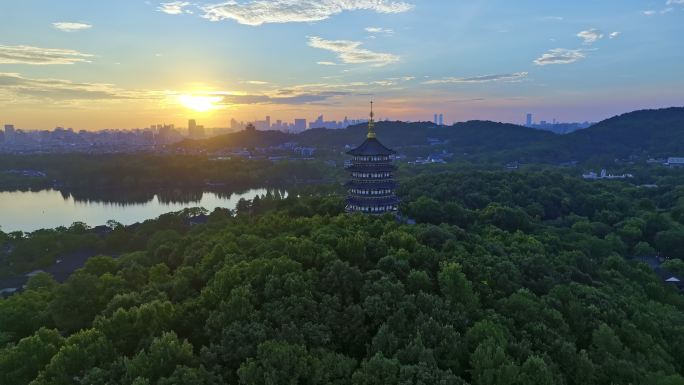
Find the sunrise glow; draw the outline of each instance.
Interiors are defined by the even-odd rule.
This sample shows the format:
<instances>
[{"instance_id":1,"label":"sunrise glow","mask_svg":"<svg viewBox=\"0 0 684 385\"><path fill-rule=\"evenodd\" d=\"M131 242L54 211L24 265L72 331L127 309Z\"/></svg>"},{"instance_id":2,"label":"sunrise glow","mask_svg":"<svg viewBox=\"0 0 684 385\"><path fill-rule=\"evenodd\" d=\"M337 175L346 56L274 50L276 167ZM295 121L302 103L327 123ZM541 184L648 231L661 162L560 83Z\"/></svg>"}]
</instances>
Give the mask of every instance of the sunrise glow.
<instances>
[{"instance_id":1,"label":"sunrise glow","mask_svg":"<svg viewBox=\"0 0 684 385\"><path fill-rule=\"evenodd\" d=\"M191 110L202 113L217 109L219 108L218 104L223 98L219 96L193 95L179 95L178 98L178 102L185 107Z\"/></svg>"}]
</instances>

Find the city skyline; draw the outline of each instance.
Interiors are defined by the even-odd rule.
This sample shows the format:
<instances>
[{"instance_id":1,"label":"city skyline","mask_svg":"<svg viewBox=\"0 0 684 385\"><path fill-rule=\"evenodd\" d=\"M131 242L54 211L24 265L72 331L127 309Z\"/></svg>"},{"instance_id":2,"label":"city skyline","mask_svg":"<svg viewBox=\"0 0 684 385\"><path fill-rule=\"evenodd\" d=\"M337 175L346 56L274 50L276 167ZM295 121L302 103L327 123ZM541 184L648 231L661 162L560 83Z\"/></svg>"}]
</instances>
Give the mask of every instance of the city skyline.
<instances>
[{"instance_id":1,"label":"city skyline","mask_svg":"<svg viewBox=\"0 0 684 385\"><path fill-rule=\"evenodd\" d=\"M227 127L231 118L249 122L257 116L276 116L285 122L304 117L309 121L322 112L338 122L346 116L365 117L369 98L377 100L379 113L393 120L429 121L437 110L447 123L477 119L523 124L528 111L550 121L598 121L633 110L681 105L684 98L684 51L677 36L684 32L684 2L677 0L582 2L582 6L525 0L514 4L502 1L447 2L368 0L303 0L166 2L154 1L46 3L28 0L0 4L0 14L7 15L0 29L0 121L27 128L50 129L59 125L76 129L135 128L146 122L165 122L179 126L193 118L207 127Z\"/></svg>"},{"instance_id":2,"label":"city skyline","mask_svg":"<svg viewBox=\"0 0 684 385\"><path fill-rule=\"evenodd\" d=\"M325 120L325 114L318 114L316 119L301 117L296 117L289 121L266 115L263 119L255 118L247 120L240 120L232 117L227 121L220 121L217 126L206 126L197 119L186 119L184 124L169 123L165 121L154 123L150 125L140 124L130 127L106 127L99 130L137 130L167 126L177 129L182 129L188 132L194 127L211 130L221 130L221 132L233 132L243 130L250 124L254 125L257 130L276 130L295 133L314 128L342 129L354 125L368 123L368 118L351 119L347 116L340 120ZM568 124L586 124L585 128L596 123L581 119L576 121L560 121L555 118L548 120L541 119L536 122L537 114L527 113L518 121L513 121L509 123L527 127L538 128L542 126ZM397 121L407 123L430 123L440 126L449 126L466 121L450 121L444 117L444 114L440 113L429 119L405 120L393 119L389 117L377 117L374 121ZM88 129L70 127L69 125L55 125L51 128L42 128L20 127L12 123L6 122L0 126L0 133L2 130L2 126L27 131L73 130L80 131Z\"/></svg>"}]
</instances>

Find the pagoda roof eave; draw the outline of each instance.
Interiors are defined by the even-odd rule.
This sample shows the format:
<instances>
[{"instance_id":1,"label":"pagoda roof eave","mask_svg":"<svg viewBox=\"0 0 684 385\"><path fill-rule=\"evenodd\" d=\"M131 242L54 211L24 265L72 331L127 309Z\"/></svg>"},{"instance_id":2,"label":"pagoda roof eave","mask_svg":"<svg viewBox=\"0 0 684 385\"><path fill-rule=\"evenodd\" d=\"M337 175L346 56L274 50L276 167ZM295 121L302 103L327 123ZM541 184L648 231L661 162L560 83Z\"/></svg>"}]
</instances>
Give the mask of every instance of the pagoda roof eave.
<instances>
[{"instance_id":1,"label":"pagoda roof eave","mask_svg":"<svg viewBox=\"0 0 684 385\"><path fill-rule=\"evenodd\" d=\"M385 146L376 138L367 138L360 146L347 152L347 154L354 156L375 156L382 155L387 156L392 155L397 153L394 150L390 149Z\"/></svg>"}]
</instances>

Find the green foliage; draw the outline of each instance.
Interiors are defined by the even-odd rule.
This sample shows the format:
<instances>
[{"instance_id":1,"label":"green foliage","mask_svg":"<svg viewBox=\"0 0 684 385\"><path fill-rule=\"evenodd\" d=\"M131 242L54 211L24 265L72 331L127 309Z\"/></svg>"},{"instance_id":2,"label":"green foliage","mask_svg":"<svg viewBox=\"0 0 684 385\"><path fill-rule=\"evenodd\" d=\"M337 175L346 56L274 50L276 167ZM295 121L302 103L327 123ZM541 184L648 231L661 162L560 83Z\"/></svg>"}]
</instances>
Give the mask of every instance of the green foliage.
<instances>
[{"instance_id":1,"label":"green foliage","mask_svg":"<svg viewBox=\"0 0 684 385\"><path fill-rule=\"evenodd\" d=\"M442 266L438 277L440 290L443 296L449 301L462 304L467 308L471 308L477 305L478 300L476 295L472 289L471 284L461 270L461 266L456 263L449 263Z\"/></svg>"},{"instance_id":2,"label":"green foliage","mask_svg":"<svg viewBox=\"0 0 684 385\"><path fill-rule=\"evenodd\" d=\"M85 372L91 368L113 361L116 356L116 353L110 341L100 332L96 330L90 329L80 331L70 336L64 343L64 344L48 363L35 381L31 383L36 385L40 384L63 385L73 384L75 379L82 377Z\"/></svg>"},{"instance_id":3,"label":"green foliage","mask_svg":"<svg viewBox=\"0 0 684 385\"><path fill-rule=\"evenodd\" d=\"M142 379L148 380L150 384L155 384L159 378L173 375L177 367L182 366L193 366L197 360L193 353L193 347L186 341L180 341L174 332L165 333L160 337L153 340L148 349L140 352L130 359L124 359L125 372L124 381L133 383Z\"/></svg>"},{"instance_id":4,"label":"green foliage","mask_svg":"<svg viewBox=\"0 0 684 385\"><path fill-rule=\"evenodd\" d=\"M511 385L516 384L519 370L511 358L504 351L503 347L488 339L479 345L475 350L470 359L472 383L478 385Z\"/></svg>"},{"instance_id":5,"label":"green foliage","mask_svg":"<svg viewBox=\"0 0 684 385\"><path fill-rule=\"evenodd\" d=\"M106 273L100 277L90 274L84 271L79 271L72 275L65 284L55 290L55 298L50 302L49 311L57 327L70 332L89 327L95 316L101 312L114 295L123 291L126 283L123 278Z\"/></svg>"},{"instance_id":6,"label":"green foliage","mask_svg":"<svg viewBox=\"0 0 684 385\"><path fill-rule=\"evenodd\" d=\"M266 342L259 345L256 358L247 360L238 371L241 383L248 385L293 384L309 383L314 384L346 384L351 376L356 365L355 361L347 357L322 350L309 353L305 347L281 342Z\"/></svg>"},{"instance_id":7,"label":"green foliage","mask_svg":"<svg viewBox=\"0 0 684 385\"><path fill-rule=\"evenodd\" d=\"M42 326L49 327L53 326L51 315L48 308L51 299L53 295L49 287L45 290L40 289L34 290L33 287L38 283L36 279L32 279L29 283L29 289L24 292L20 295L15 295L5 299L0 299L0 346L4 345L9 342L16 342L23 338L31 335Z\"/></svg>"},{"instance_id":8,"label":"green foliage","mask_svg":"<svg viewBox=\"0 0 684 385\"><path fill-rule=\"evenodd\" d=\"M552 374L543 359L535 356L530 356L521 367L519 375L518 382L521 385L553 385L555 382Z\"/></svg>"},{"instance_id":9,"label":"green foliage","mask_svg":"<svg viewBox=\"0 0 684 385\"><path fill-rule=\"evenodd\" d=\"M680 259L671 259L666 261L662 264L663 268L671 272L680 276L684 277L684 261Z\"/></svg>"},{"instance_id":10,"label":"green foliage","mask_svg":"<svg viewBox=\"0 0 684 385\"><path fill-rule=\"evenodd\" d=\"M50 330L42 328L32 336L28 337L21 340L15 345L0 351L0 383L7 385L22 385L27 384L37 376L40 370L42 370L58 352L64 343L63 339L56 330Z\"/></svg>"}]
</instances>

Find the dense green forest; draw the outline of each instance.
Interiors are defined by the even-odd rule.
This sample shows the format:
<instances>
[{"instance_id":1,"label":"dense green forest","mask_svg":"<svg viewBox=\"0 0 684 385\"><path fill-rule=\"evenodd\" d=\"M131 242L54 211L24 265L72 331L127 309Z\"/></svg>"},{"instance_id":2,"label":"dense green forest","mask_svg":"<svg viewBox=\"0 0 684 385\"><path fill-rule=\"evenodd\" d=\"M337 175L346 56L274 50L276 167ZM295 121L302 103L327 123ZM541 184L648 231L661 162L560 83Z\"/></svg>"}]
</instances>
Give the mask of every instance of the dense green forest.
<instances>
[{"instance_id":1,"label":"dense green forest","mask_svg":"<svg viewBox=\"0 0 684 385\"><path fill-rule=\"evenodd\" d=\"M684 254L684 188L674 179L662 178L658 188L641 188L622 182L587 182L554 170L522 172L469 171L422 174L401 180L402 213L418 221L414 226L392 218L344 214L340 196L269 197L239 204L235 212L219 209L210 214L208 224L192 226L185 220L192 212L171 213L134 227L118 226L98 243L104 253L116 250L118 257L96 256L61 285L43 273L31 278L24 292L0 301L0 384L467 384L639 384L684 385L684 297L634 257L659 254L673 257L672 269L681 268ZM85 230L76 225L60 231L75 237ZM1 244L11 244L17 235L0 233ZM30 245L32 235L21 235Z\"/></svg>"}]
</instances>

